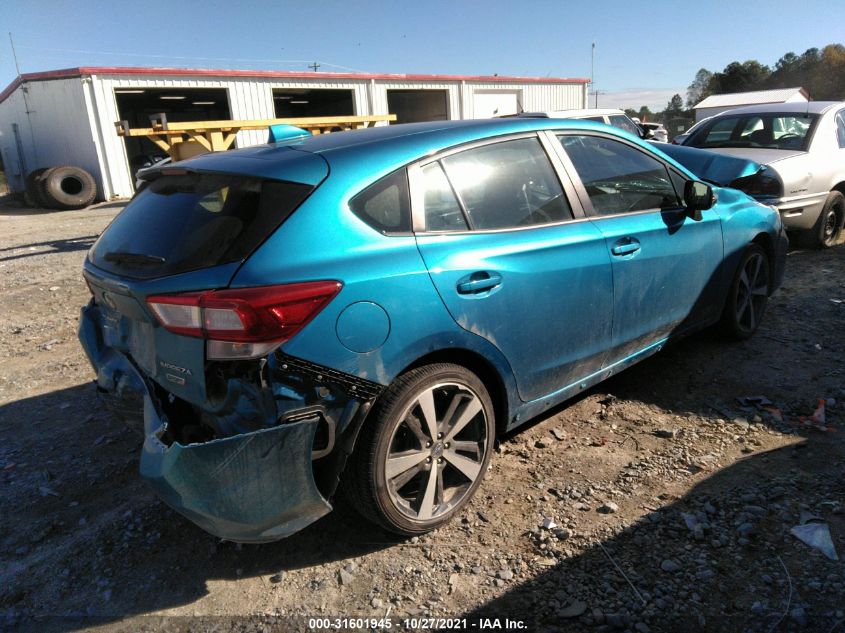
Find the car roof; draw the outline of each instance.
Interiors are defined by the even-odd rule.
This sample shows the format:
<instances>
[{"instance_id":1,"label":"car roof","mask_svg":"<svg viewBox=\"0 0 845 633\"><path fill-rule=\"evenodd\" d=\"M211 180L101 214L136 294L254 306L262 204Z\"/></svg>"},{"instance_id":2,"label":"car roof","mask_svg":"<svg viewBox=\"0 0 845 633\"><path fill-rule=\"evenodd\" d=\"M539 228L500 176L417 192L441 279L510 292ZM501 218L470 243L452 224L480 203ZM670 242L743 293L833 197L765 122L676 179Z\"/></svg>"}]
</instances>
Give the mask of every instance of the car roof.
<instances>
[{"instance_id":1,"label":"car roof","mask_svg":"<svg viewBox=\"0 0 845 633\"><path fill-rule=\"evenodd\" d=\"M501 135L550 129L579 129L621 132L602 123L569 119L527 118L514 117L471 120L457 120L389 125L349 131L301 137L276 143L231 150L218 155L236 155L252 158L272 159L274 154L281 155L279 150L292 149L325 155L352 150L378 152L380 147L395 149L399 146L409 147L422 156L432 151L464 143Z\"/></svg>"},{"instance_id":2,"label":"car roof","mask_svg":"<svg viewBox=\"0 0 845 633\"><path fill-rule=\"evenodd\" d=\"M333 174L354 173L356 178L368 178L389 173L403 165L455 146L500 136L544 130L578 130L600 132L622 138L654 152L652 147L623 130L601 123L576 119L524 118L515 117L474 120L461 120L389 125L350 131L302 137L282 142L201 155L184 163L189 168L192 160L202 164L202 169L227 171L237 156L241 159L260 159L267 166L260 169L265 178L275 162L282 171L289 168L297 153L322 156L329 165ZM277 177L285 179L282 172Z\"/></svg>"},{"instance_id":3,"label":"car roof","mask_svg":"<svg viewBox=\"0 0 845 633\"><path fill-rule=\"evenodd\" d=\"M588 108L584 109L575 109L553 110L520 113L520 116L529 117L566 118L580 118L593 116L616 115L625 115L624 111L620 109L596 108Z\"/></svg>"},{"instance_id":4,"label":"car roof","mask_svg":"<svg viewBox=\"0 0 845 633\"><path fill-rule=\"evenodd\" d=\"M845 107L845 102L831 101L811 101L809 102L800 102L780 103L753 105L736 108L732 108L713 116L713 118L727 115L763 113L801 113L822 114L833 108L840 107Z\"/></svg>"}]
</instances>

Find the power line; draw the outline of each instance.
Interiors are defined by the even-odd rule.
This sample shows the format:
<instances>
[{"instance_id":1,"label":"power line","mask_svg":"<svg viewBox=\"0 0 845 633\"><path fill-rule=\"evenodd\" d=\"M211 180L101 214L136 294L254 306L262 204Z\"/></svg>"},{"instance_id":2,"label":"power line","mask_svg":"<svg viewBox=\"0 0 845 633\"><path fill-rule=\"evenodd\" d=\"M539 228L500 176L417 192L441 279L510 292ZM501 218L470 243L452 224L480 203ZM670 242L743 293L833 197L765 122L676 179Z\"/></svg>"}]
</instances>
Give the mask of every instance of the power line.
<instances>
[{"instance_id":1,"label":"power line","mask_svg":"<svg viewBox=\"0 0 845 633\"><path fill-rule=\"evenodd\" d=\"M101 51L81 49L74 49L28 46L19 44L17 47L42 52L71 53L145 58L154 59L165 59L191 61L214 61L219 62L293 64L312 64L314 60L284 60L265 58L235 58L165 55L111 51ZM354 72L364 73L368 71L317 60L318 66L326 66Z\"/></svg>"}]
</instances>

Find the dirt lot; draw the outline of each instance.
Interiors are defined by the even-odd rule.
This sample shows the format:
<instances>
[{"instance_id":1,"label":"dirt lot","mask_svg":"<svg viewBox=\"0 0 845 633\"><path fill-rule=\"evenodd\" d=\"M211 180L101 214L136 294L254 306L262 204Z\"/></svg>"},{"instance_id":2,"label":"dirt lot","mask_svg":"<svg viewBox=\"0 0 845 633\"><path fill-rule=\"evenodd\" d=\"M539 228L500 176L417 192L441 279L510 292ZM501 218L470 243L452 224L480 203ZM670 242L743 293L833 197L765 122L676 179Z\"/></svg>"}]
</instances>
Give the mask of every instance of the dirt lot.
<instances>
[{"instance_id":1,"label":"dirt lot","mask_svg":"<svg viewBox=\"0 0 845 633\"><path fill-rule=\"evenodd\" d=\"M76 340L77 311L89 298L79 272L86 251L120 205L107 204L80 212L50 213L20 209L0 204L0 500L0 629L49 630L306 630L309 622L289 616L389 616L395 629L409 616L463 617L465 629L480 629L486 617L520 619L529 631L845 631L845 564L827 558L789 533L811 514L829 528L833 546L845 556L845 461L845 376L843 332L845 301L845 246L823 252L791 251L784 286L773 299L761 331L747 344L727 344L708 332L686 339L501 441L484 485L464 517L435 533L405 542L369 526L341 501L332 514L293 537L275 544L242 547L212 538L156 500L136 473L141 434L112 419L97 401L90 368ZM819 398L826 399L826 431L799 420L814 413ZM765 396L774 403L767 409L736 400L746 396Z\"/></svg>"}]
</instances>

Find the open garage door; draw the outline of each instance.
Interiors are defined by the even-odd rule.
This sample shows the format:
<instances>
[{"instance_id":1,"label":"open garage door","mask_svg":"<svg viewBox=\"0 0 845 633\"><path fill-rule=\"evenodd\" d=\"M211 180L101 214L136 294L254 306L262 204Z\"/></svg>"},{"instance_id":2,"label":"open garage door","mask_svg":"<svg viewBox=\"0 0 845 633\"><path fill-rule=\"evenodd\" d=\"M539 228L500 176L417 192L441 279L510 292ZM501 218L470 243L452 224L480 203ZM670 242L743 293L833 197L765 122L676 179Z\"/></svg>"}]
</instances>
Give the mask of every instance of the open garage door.
<instances>
[{"instance_id":1,"label":"open garage door","mask_svg":"<svg viewBox=\"0 0 845 633\"><path fill-rule=\"evenodd\" d=\"M432 90L395 89L387 91L388 112L397 115L396 123L403 123L448 120L448 90Z\"/></svg>"},{"instance_id":2,"label":"open garage door","mask_svg":"<svg viewBox=\"0 0 845 633\"><path fill-rule=\"evenodd\" d=\"M353 90L336 89L273 89L275 118L341 116L355 116Z\"/></svg>"},{"instance_id":3,"label":"open garage door","mask_svg":"<svg viewBox=\"0 0 845 633\"><path fill-rule=\"evenodd\" d=\"M505 92L486 92L478 91L473 94L473 114L474 118L488 118L516 114L520 111L520 104L521 100L519 91Z\"/></svg>"},{"instance_id":4,"label":"open garage door","mask_svg":"<svg viewBox=\"0 0 845 633\"><path fill-rule=\"evenodd\" d=\"M165 112L168 122L187 122L231 119L227 90L222 88L115 88L114 92L120 119L128 121L130 127L150 128L150 116ZM141 137L124 137L131 174L134 182L135 173L141 168L166 157L165 153L147 138Z\"/></svg>"}]
</instances>

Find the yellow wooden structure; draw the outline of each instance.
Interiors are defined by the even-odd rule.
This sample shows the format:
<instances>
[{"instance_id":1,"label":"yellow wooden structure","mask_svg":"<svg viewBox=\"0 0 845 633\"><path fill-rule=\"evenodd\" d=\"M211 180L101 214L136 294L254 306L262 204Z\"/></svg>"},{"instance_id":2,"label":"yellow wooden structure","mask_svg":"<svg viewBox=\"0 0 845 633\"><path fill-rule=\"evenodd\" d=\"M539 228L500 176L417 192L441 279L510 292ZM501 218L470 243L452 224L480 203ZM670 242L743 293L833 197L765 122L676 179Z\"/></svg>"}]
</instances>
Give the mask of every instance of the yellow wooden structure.
<instances>
[{"instance_id":1,"label":"yellow wooden structure","mask_svg":"<svg viewBox=\"0 0 845 633\"><path fill-rule=\"evenodd\" d=\"M396 114L366 116L344 116L270 119L260 120L233 120L186 122L168 122L163 114L151 117L152 128L130 128L127 121L115 122L118 136L138 137L145 136L170 155L174 161L183 160L202 153L227 150L231 147L239 131L265 129L277 124L288 124L302 128L316 135L330 132L364 128L373 126L376 122L391 122L396 120Z\"/></svg>"}]
</instances>

